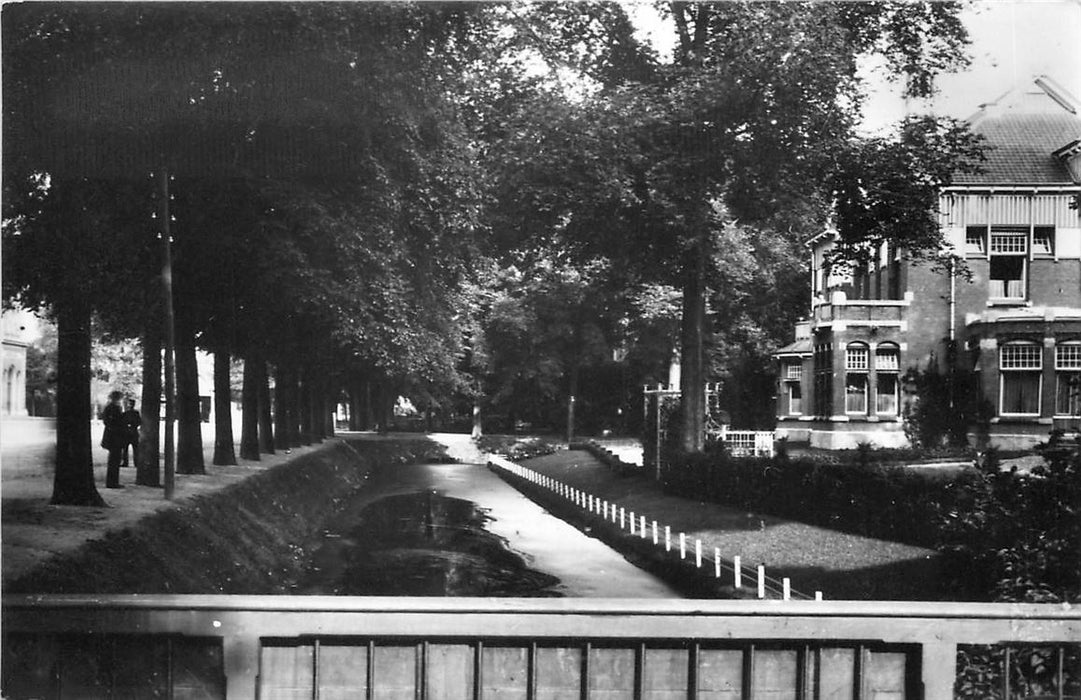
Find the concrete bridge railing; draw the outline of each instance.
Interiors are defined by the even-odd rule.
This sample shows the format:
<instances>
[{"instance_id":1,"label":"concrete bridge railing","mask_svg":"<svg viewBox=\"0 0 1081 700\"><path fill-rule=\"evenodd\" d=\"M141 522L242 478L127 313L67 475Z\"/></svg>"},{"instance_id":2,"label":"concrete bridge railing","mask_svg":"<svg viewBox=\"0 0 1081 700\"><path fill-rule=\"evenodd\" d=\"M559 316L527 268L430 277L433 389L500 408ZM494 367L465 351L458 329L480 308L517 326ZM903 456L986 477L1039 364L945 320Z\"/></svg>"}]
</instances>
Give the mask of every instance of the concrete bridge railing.
<instances>
[{"instance_id":1,"label":"concrete bridge railing","mask_svg":"<svg viewBox=\"0 0 1081 700\"><path fill-rule=\"evenodd\" d=\"M959 644L1051 644L1063 665L1081 639L1081 610L1049 605L925 603L899 602L380 598L264 596L143 596L10 596L3 598L3 697L340 698L412 698L462 700L518 698L673 698L830 697L953 698Z\"/></svg>"}]
</instances>

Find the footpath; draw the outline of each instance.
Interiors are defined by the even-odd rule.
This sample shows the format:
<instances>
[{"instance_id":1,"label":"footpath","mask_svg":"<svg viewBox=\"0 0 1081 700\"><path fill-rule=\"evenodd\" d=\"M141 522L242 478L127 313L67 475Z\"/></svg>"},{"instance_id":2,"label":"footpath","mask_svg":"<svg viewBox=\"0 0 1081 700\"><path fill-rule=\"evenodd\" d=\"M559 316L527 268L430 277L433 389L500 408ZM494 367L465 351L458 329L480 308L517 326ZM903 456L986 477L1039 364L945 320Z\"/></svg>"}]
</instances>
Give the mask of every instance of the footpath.
<instances>
[{"instance_id":1,"label":"footpath","mask_svg":"<svg viewBox=\"0 0 1081 700\"><path fill-rule=\"evenodd\" d=\"M644 474L620 474L586 451L564 450L551 455L520 461L519 464L580 492L586 498L593 497L646 520L647 526L646 540L651 540L651 524L657 520L661 529L659 548L664 549L663 529L667 524L674 539L681 531L692 548L696 539L709 559L717 550L727 566L738 555L747 577L747 586L752 584L758 565L765 565L767 575L774 579L790 578L792 588L808 595L820 590L826 599L936 600L945 598L940 586L937 556L933 550L906 544L864 537L790 520L665 494L656 482ZM577 519L589 511L564 498L547 502L559 515ZM712 565L707 563L705 576ZM618 549L619 543L608 543Z\"/></svg>"}]
</instances>

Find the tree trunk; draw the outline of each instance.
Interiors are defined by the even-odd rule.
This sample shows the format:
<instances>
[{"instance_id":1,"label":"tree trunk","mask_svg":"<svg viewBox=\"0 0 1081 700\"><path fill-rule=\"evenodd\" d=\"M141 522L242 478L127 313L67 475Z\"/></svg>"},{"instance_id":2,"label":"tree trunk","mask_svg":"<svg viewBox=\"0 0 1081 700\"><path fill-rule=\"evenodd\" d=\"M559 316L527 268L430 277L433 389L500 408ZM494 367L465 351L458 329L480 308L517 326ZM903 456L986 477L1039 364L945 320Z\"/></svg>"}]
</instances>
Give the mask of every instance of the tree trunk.
<instances>
[{"instance_id":1,"label":"tree trunk","mask_svg":"<svg viewBox=\"0 0 1081 700\"><path fill-rule=\"evenodd\" d=\"M569 446L575 440L575 412L576 398L578 389L579 369L577 358L572 363L570 370L568 388L567 413L566 440Z\"/></svg>"},{"instance_id":2,"label":"tree trunk","mask_svg":"<svg viewBox=\"0 0 1081 700\"><path fill-rule=\"evenodd\" d=\"M240 459L260 461L259 433L259 403L258 374L255 361L250 357L246 357L244 363L242 393L241 401L242 405L242 426L240 450Z\"/></svg>"},{"instance_id":3,"label":"tree trunk","mask_svg":"<svg viewBox=\"0 0 1081 700\"><path fill-rule=\"evenodd\" d=\"M178 422L177 447L177 472L181 474L206 474L203 450L197 357L192 329L187 322L177 322L176 351L177 414Z\"/></svg>"},{"instance_id":4,"label":"tree trunk","mask_svg":"<svg viewBox=\"0 0 1081 700\"><path fill-rule=\"evenodd\" d=\"M362 399L364 412L362 422L362 429L367 430L373 430L378 428L375 408L374 403L374 393L372 383L369 379L363 382L363 390Z\"/></svg>"},{"instance_id":5,"label":"tree trunk","mask_svg":"<svg viewBox=\"0 0 1081 700\"><path fill-rule=\"evenodd\" d=\"M231 363L230 353L222 349L214 353L214 403L215 425L215 445L212 461L213 465L236 465L237 461L235 452L232 421L231 381L230 377Z\"/></svg>"},{"instance_id":6,"label":"tree trunk","mask_svg":"<svg viewBox=\"0 0 1081 700\"><path fill-rule=\"evenodd\" d=\"M472 408L472 421L471 438L476 439L482 437L483 433L482 414L481 398L479 390L474 400Z\"/></svg>"},{"instance_id":7,"label":"tree trunk","mask_svg":"<svg viewBox=\"0 0 1081 700\"><path fill-rule=\"evenodd\" d=\"M299 371L295 365L289 367L286 374L288 381L286 396L289 424L289 447L301 447L300 421L301 417L300 402Z\"/></svg>"},{"instance_id":8,"label":"tree trunk","mask_svg":"<svg viewBox=\"0 0 1081 700\"><path fill-rule=\"evenodd\" d=\"M262 453L275 454L274 422L272 412L271 392L269 386L269 376L266 360L259 356L253 361L258 401L258 430L259 448Z\"/></svg>"},{"instance_id":9,"label":"tree trunk","mask_svg":"<svg viewBox=\"0 0 1081 700\"><path fill-rule=\"evenodd\" d=\"M681 342L681 404L680 446L685 453L702 452L705 441L705 419L706 409L705 394L706 372L704 360L704 341L706 332L705 305L705 279L706 261L709 251L707 234L703 231L698 238L697 244L689 251L684 263L684 273Z\"/></svg>"},{"instance_id":10,"label":"tree trunk","mask_svg":"<svg viewBox=\"0 0 1081 700\"><path fill-rule=\"evenodd\" d=\"M360 410L361 406L360 395L360 383L353 379L347 395L349 411L348 419L349 431L360 431Z\"/></svg>"},{"instance_id":11,"label":"tree trunk","mask_svg":"<svg viewBox=\"0 0 1081 700\"><path fill-rule=\"evenodd\" d=\"M283 364L279 362L274 369L275 386L274 391L274 427L275 443L278 447L286 449L290 448L287 392L286 371Z\"/></svg>"},{"instance_id":12,"label":"tree trunk","mask_svg":"<svg viewBox=\"0 0 1081 700\"><path fill-rule=\"evenodd\" d=\"M94 479L91 428L92 415L90 390L91 376L91 343L90 336L91 308L86 298L74 295L69 299L56 305L58 331L56 449L53 493L50 503L54 505L104 506L105 502L97 490Z\"/></svg>"},{"instance_id":13,"label":"tree trunk","mask_svg":"<svg viewBox=\"0 0 1081 700\"><path fill-rule=\"evenodd\" d=\"M313 443L321 443L326 436L325 429L325 422L323 418L323 413L325 409L326 385L325 379L313 379L310 390L309 397L309 404L311 431L311 439Z\"/></svg>"},{"instance_id":14,"label":"tree trunk","mask_svg":"<svg viewBox=\"0 0 1081 700\"><path fill-rule=\"evenodd\" d=\"M327 382L326 387L326 392L324 395L323 414L322 418L324 422L324 437L331 437L335 436L336 426L335 422L337 410L337 399L339 392L334 382Z\"/></svg>"},{"instance_id":15,"label":"tree trunk","mask_svg":"<svg viewBox=\"0 0 1081 700\"><path fill-rule=\"evenodd\" d=\"M155 323L149 323L143 335L143 353L141 410L142 426L141 424L138 450L139 458L136 465L136 484L155 487L160 487L160 438L161 412L162 372L162 339L160 329Z\"/></svg>"},{"instance_id":16,"label":"tree trunk","mask_svg":"<svg viewBox=\"0 0 1081 700\"><path fill-rule=\"evenodd\" d=\"M305 366L297 375L299 385L297 406L299 415L299 442L306 446L312 444L313 438L312 403L313 399L312 382L312 372Z\"/></svg>"}]
</instances>

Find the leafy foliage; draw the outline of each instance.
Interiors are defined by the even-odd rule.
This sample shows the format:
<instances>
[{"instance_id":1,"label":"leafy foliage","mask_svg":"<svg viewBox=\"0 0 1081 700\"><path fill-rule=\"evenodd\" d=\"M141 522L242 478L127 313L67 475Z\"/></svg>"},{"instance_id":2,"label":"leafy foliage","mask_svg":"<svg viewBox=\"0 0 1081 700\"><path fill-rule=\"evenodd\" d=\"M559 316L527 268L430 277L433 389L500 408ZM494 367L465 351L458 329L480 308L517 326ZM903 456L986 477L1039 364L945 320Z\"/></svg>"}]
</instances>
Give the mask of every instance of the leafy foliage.
<instances>
[{"instance_id":1,"label":"leafy foliage","mask_svg":"<svg viewBox=\"0 0 1081 700\"><path fill-rule=\"evenodd\" d=\"M1046 463L1026 472L1000 469L995 459L989 460L981 470L969 473L950 487L950 498L940 511L943 533L941 543L947 573L957 588L970 596L1001 601L1046 602L1077 602L1081 597L1081 500L1081 444L1064 440L1057 431L1041 449Z\"/></svg>"},{"instance_id":2,"label":"leafy foliage","mask_svg":"<svg viewBox=\"0 0 1081 700\"><path fill-rule=\"evenodd\" d=\"M482 452L497 454L513 461L518 461L552 454L565 446L537 437L516 437L501 435L485 435L475 440L477 446Z\"/></svg>"},{"instance_id":3,"label":"leafy foliage","mask_svg":"<svg viewBox=\"0 0 1081 700\"><path fill-rule=\"evenodd\" d=\"M825 463L811 459L735 458L721 449L695 455L681 455L672 450L662 478L666 490L675 494L790 518L857 534L932 547L937 541L939 531L935 515L947 492L940 481L894 467L877 465L877 460L868 467L853 463Z\"/></svg>"},{"instance_id":4,"label":"leafy foliage","mask_svg":"<svg viewBox=\"0 0 1081 700\"><path fill-rule=\"evenodd\" d=\"M904 431L911 445L926 449L933 449L946 444L957 447L967 446L969 430L975 429L980 448L985 446L988 427L994 409L980 393L975 372L959 369L951 356L947 361L951 369L943 373L936 359L932 358L925 370L909 369L904 378L905 387L912 399L904 405Z\"/></svg>"}]
</instances>

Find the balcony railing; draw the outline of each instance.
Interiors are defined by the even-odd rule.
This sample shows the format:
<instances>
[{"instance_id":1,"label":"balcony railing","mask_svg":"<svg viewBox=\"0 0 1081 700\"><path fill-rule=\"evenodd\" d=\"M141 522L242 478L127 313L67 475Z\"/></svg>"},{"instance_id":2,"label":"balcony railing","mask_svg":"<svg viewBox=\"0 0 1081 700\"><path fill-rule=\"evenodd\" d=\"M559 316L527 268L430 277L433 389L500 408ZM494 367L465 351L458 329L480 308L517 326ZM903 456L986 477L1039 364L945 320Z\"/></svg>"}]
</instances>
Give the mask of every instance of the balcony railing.
<instances>
[{"instance_id":1,"label":"balcony railing","mask_svg":"<svg viewBox=\"0 0 1081 700\"><path fill-rule=\"evenodd\" d=\"M1067 697L1076 680L1066 680L1081 634L1081 610L1049 605L869 602L293 597L289 596L73 596L4 597L3 697L342 698L504 699L581 698L953 698L959 644L1042 644L1057 648L1059 689L1049 697Z\"/></svg>"},{"instance_id":2,"label":"balcony railing","mask_svg":"<svg viewBox=\"0 0 1081 700\"><path fill-rule=\"evenodd\" d=\"M897 324L904 320L907 309L911 303L903 300L846 300L820 304L815 307L813 313L813 322L816 326L821 323L842 321L855 323L888 325Z\"/></svg>"}]
</instances>

